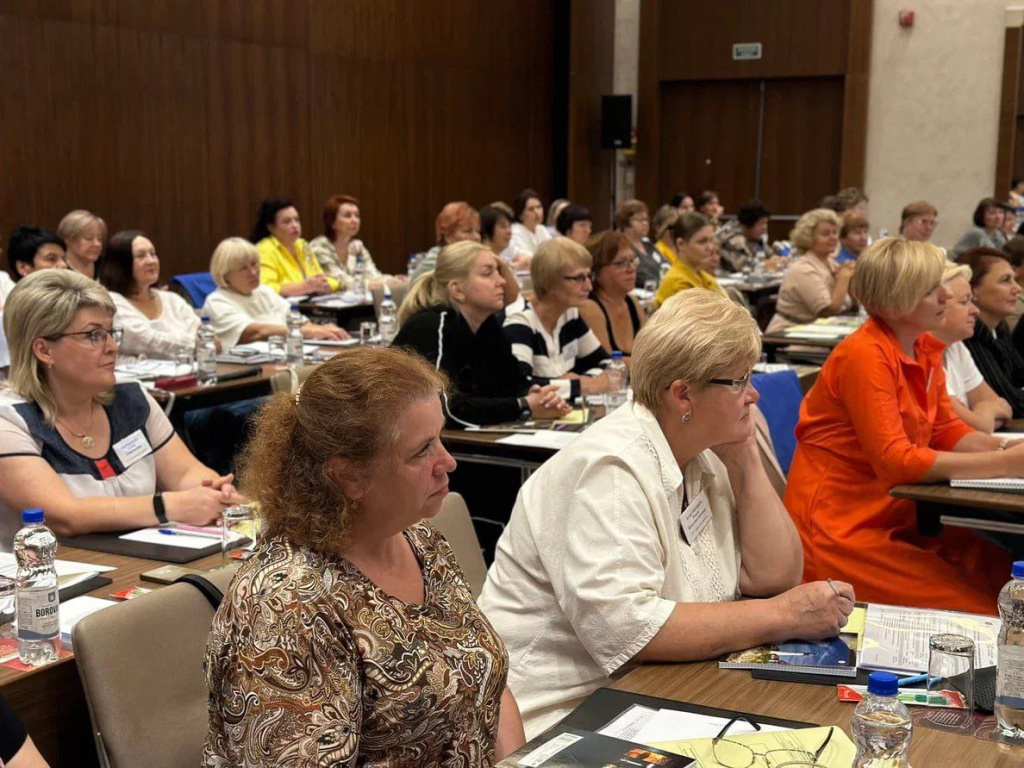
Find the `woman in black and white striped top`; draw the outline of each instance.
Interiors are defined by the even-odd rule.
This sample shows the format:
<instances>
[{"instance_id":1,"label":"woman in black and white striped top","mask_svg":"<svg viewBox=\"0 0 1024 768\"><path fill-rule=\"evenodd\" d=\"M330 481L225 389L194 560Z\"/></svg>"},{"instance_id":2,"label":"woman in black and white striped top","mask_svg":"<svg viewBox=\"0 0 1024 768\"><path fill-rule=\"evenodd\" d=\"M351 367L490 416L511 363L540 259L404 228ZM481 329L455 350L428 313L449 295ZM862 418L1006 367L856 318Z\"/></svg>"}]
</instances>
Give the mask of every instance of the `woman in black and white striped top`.
<instances>
[{"instance_id":1,"label":"woman in black and white striped top","mask_svg":"<svg viewBox=\"0 0 1024 768\"><path fill-rule=\"evenodd\" d=\"M525 375L535 384L558 384L560 394L567 400L607 391L607 379L600 365L610 356L579 314L579 308L588 298L591 287L591 256L585 248L564 236L540 244L531 263L531 276L536 298L519 311L508 313L503 329L512 345L512 351Z\"/></svg>"}]
</instances>

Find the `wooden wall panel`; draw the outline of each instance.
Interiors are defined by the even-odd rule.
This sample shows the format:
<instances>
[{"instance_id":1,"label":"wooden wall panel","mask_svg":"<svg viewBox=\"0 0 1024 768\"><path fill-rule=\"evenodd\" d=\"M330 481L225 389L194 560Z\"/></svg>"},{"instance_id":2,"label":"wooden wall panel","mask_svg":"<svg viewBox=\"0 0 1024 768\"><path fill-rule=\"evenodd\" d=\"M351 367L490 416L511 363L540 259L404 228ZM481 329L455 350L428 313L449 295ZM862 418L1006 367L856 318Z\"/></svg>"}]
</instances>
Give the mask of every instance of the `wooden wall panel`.
<instances>
[{"instance_id":1,"label":"wooden wall panel","mask_svg":"<svg viewBox=\"0 0 1024 768\"><path fill-rule=\"evenodd\" d=\"M720 0L716 2L664 2L660 4L659 33L669 44L660 46L659 73L663 80L693 80L833 75L845 72L847 49L848 3L837 0ZM734 61L731 56L733 43L762 42L764 58L754 61Z\"/></svg>"},{"instance_id":2,"label":"wooden wall panel","mask_svg":"<svg viewBox=\"0 0 1024 768\"><path fill-rule=\"evenodd\" d=\"M1024 29L1020 26L1008 26L1005 31L1004 64L1002 76L998 130L996 172L994 195L999 199L1003 199L1011 185L1011 177L1017 175L1015 168L1018 151L1017 139L1020 107L1018 101L1022 83L1021 73L1022 51L1024 44Z\"/></svg>"},{"instance_id":3,"label":"wooden wall panel","mask_svg":"<svg viewBox=\"0 0 1024 768\"><path fill-rule=\"evenodd\" d=\"M140 226L152 234L164 262L164 275L206 268L213 246L226 235L248 235L258 201L270 195L289 195L297 201L307 237L321 233L320 211L327 194L353 193L363 201L364 237L383 268L402 271L407 254L432 245L434 217L446 201L465 198L477 207L498 199L511 200L523 187L533 186L549 201L555 187L553 109L555 14L549 0L443 0L433 3L369 0L0 0L0 64L5 74L0 83L0 233L24 221L52 226L72 207L85 207L105 217L112 229Z\"/></svg>"}]
</instances>

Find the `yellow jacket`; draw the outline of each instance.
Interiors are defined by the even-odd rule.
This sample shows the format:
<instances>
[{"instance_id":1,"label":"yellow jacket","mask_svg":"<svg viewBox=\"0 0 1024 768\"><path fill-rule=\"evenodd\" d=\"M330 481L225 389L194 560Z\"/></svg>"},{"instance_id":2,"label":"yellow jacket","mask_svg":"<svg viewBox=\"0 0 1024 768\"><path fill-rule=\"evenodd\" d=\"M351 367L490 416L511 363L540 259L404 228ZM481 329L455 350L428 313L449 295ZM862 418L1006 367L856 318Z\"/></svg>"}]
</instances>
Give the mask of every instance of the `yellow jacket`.
<instances>
[{"instance_id":1,"label":"yellow jacket","mask_svg":"<svg viewBox=\"0 0 1024 768\"><path fill-rule=\"evenodd\" d=\"M257 243L261 265L261 283L280 293L282 284L298 283L311 276L323 273L323 269L303 238L298 239L295 244L298 262L276 237L270 236ZM327 277L332 291L338 290L340 284L336 278Z\"/></svg>"},{"instance_id":2,"label":"yellow jacket","mask_svg":"<svg viewBox=\"0 0 1024 768\"><path fill-rule=\"evenodd\" d=\"M656 294L656 303L659 307L671 296L683 290L694 288L703 288L723 293L715 278L710 274L699 268L694 268L681 260L676 260L663 279Z\"/></svg>"}]
</instances>

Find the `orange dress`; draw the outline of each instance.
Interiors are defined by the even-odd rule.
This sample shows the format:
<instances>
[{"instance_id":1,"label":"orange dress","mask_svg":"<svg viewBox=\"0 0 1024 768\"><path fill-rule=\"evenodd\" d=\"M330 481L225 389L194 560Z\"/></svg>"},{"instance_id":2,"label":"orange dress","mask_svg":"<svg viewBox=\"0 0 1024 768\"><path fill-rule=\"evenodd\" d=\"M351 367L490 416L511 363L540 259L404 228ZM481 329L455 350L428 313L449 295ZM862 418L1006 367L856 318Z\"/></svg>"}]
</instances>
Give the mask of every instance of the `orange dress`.
<instances>
[{"instance_id":1,"label":"orange dress","mask_svg":"<svg viewBox=\"0 0 1024 768\"><path fill-rule=\"evenodd\" d=\"M956 416L949 401L942 362L944 345L926 333L915 344L915 361L904 355L893 332L882 321L872 319L833 350L803 403L796 433L798 441L784 499L804 544L804 580L839 579L853 583L858 600L995 614L998 591L1010 577L1011 557L1000 547L965 529L945 527L937 538L918 533L915 503L888 495L894 485L918 482L934 463L937 451L949 451L972 430Z\"/></svg>"}]
</instances>

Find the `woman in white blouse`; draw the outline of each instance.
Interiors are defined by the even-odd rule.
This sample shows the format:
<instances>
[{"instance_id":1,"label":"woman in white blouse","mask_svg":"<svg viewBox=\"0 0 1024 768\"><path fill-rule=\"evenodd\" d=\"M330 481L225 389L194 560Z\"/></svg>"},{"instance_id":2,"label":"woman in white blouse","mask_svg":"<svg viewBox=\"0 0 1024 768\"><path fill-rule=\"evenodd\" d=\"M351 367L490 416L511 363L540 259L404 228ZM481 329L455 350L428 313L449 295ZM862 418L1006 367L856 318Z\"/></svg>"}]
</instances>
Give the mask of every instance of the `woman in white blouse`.
<instances>
[{"instance_id":1,"label":"woman in white blouse","mask_svg":"<svg viewBox=\"0 0 1024 768\"><path fill-rule=\"evenodd\" d=\"M260 253L251 242L239 237L222 240L212 255L210 272L218 288L207 297L203 310L209 317L217 338L226 350L238 344L264 340L273 335L287 334L287 320L292 308L289 302L271 288L260 283ZM320 325L305 321L302 328L304 339L344 340L349 338L347 332L333 324Z\"/></svg>"},{"instance_id":2,"label":"woman in white blouse","mask_svg":"<svg viewBox=\"0 0 1024 768\"><path fill-rule=\"evenodd\" d=\"M539 194L531 189L524 189L513 203L514 222L512 226L511 250L514 255L512 261L514 268L525 268L541 243L553 237L544 224L544 210Z\"/></svg>"},{"instance_id":3,"label":"woman in white blouse","mask_svg":"<svg viewBox=\"0 0 1024 768\"><path fill-rule=\"evenodd\" d=\"M194 350L200 321L195 312L183 298L176 294L155 288L160 276L160 262L154 244L139 230L129 230L115 233L111 238L99 271L99 281L111 294L118 312L118 324L124 335L121 347L121 354L132 356L144 355L158 359L174 359L177 354Z\"/></svg>"},{"instance_id":4,"label":"woman in white blouse","mask_svg":"<svg viewBox=\"0 0 1024 768\"><path fill-rule=\"evenodd\" d=\"M802 544L793 523L766 475L759 456L750 412L759 395L749 384L751 369L760 356L760 334L748 311L711 291L684 291L670 298L638 334L633 349L633 400L591 428L542 466L523 486L480 597L480 607L507 644L511 666L509 684L521 708L529 739L556 721L589 694L639 661L693 661L794 637L811 639L836 636L853 607L854 589L844 582L800 584L803 565Z\"/></svg>"},{"instance_id":5,"label":"woman in white blouse","mask_svg":"<svg viewBox=\"0 0 1024 768\"><path fill-rule=\"evenodd\" d=\"M973 337L980 309L974 304L970 280L973 273L968 265L951 265L943 273L943 282L951 296L946 303L941 327L932 333L947 346L944 355L947 389L954 410L963 421L977 430L991 433L1013 417L1012 407L987 384L962 340Z\"/></svg>"}]
</instances>

